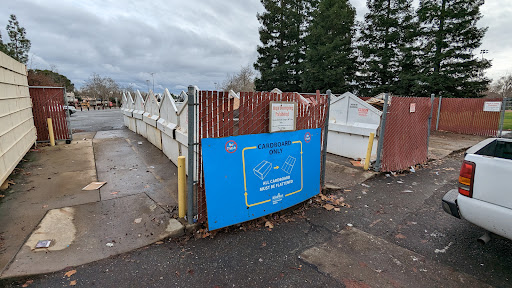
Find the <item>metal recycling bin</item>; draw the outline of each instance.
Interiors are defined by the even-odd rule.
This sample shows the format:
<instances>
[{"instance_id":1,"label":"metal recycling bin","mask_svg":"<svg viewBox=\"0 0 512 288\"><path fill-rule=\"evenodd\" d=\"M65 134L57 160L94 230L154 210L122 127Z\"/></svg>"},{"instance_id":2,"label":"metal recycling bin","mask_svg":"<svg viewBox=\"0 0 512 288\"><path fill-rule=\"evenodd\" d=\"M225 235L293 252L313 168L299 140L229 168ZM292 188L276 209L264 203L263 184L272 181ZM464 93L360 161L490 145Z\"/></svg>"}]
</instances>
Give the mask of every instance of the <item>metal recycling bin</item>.
<instances>
[{"instance_id":1,"label":"metal recycling bin","mask_svg":"<svg viewBox=\"0 0 512 288\"><path fill-rule=\"evenodd\" d=\"M376 138L373 143L371 158L376 158L377 146L378 141L377 132L383 112L362 100L358 97L348 92L338 96L333 96L330 104L328 134L327 152L337 155L358 160L359 159L364 159L366 155L370 133L375 133Z\"/></svg>"}]
</instances>

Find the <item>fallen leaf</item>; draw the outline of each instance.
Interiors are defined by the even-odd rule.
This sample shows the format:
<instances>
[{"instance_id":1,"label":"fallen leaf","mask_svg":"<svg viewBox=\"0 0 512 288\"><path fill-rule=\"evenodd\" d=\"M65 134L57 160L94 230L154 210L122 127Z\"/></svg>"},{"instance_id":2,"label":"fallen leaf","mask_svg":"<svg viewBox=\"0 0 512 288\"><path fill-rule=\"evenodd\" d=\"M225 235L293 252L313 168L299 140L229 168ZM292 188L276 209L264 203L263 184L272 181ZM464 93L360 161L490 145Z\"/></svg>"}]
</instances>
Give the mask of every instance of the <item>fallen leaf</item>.
<instances>
[{"instance_id":1,"label":"fallen leaf","mask_svg":"<svg viewBox=\"0 0 512 288\"><path fill-rule=\"evenodd\" d=\"M78 271L74 270L71 270L69 271L64 274L64 276L69 278L70 277L76 273Z\"/></svg>"},{"instance_id":2,"label":"fallen leaf","mask_svg":"<svg viewBox=\"0 0 512 288\"><path fill-rule=\"evenodd\" d=\"M340 212L341 210L341 209L337 207L333 209L335 210L333 211Z\"/></svg>"},{"instance_id":3,"label":"fallen leaf","mask_svg":"<svg viewBox=\"0 0 512 288\"><path fill-rule=\"evenodd\" d=\"M145 185L144 188L149 188L150 186L149 185Z\"/></svg>"},{"instance_id":4,"label":"fallen leaf","mask_svg":"<svg viewBox=\"0 0 512 288\"><path fill-rule=\"evenodd\" d=\"M192 269L190 269L186 272L190 275L192 275L196 272Z\"/></svg>"},{"instance_id":5,"label":"fallen leaf","mask_svg":"<svg viewBox=\"0 0 512 288\"><path fill-rule=\"evenodd\" d=\"M25 288L29 286L29 285L33 283L33 280L27 280L21 287Z\"/></svg>"},{"instance_id":6,"label":"fallen leaf","mask_svg":"<svg viewBox=\"0 0 512 288\"><path fill-rule=\"evenodd\" d=\"M262 247L264 247L268 244L265 242L263 242L261 246Z\"/></svg>"},{"instance_id":7,"label":"fallen leaf","mask_svg":"<svg viewBox=\"0 0 512 288\"><path fill-rule=\"evenodd\" d=\"M396 235L395 238L400 239L405 239L406 237L406 236L400 233Z\"/></svg>"},{"instance_id":8,"label":"fallen leaf","mask_svg":"<svg viewBox=\"0 0 512 288\"><path fill-rule=\"evenodd\" d=\"M47 205L43 205L42 208L47 208L49 206Z\"/></svg>"},{"instance_id":9,"label":"fallen leaf","mask_svg":"<svg viewBox=\"0 0 512 288\"><path fill-rule=\"evenodd\" d=\"M114 195L115 195L119 193L120 192L113 192L109 194Z\"/></svg>"},{"instance_id":10,"label":"fallen leaf","mask_svg":"<svg viewBox=\"0 0 512 288\"><path fill-rule=\"evenodd\" d=\"M333 205L329 204L325 204L323 207L327 210L329 211L335 208Z\"/></svg>"},{"instance_id":11,"label":"fallen leaf","mask_svg":"<svg viewBox=\"0 0 512 288\"><path fill-rule=\"evenodd\" d=\"M71 286L75 286L77 283L77 281L75 280L72 281L68 284Z\"/></svg>"},{"instance_id":12,"label":"fallen leaf","mask_svg":"<svg viewBox=\"0 0 512 288\"><path fill-rule=\"evenodd\" d=\"M136 218L134 221L134 223L138 224L141 223L142 219L143 218Z\"/></svg>"},{"instance_id":13,"label":"fallen leaf","mask_svg":"<svg viewBox=\"0 0 512 288\"><path fill-rule=\"evenodd\" d=\"M353 190L345 189L344 188L344 192L349 192Z\"/></svg>"},{"instance_id":14,"label":"fallen leaf","mask_svg":"<svg viewBox=\"0 0 512 288\"><path fill-rule=\"evenodd\" d=\"M180 275L181 274L177 271L174 273L177 274L175 275L179 277Z\"/></svg>"},{"instance_id":15,"label":"fallen leaf","mask_svg":"<svg viewBox=\"0 0 512 288\"><path fill-rule=\"evenodd\" d=\"M5 195L0 195L0 199L1 198L5 197Z\"/></svg>"},{"instance_id":16,"label":"fallen leaf","mask_svg":"<svg viewBox=\"0 0 512 288\"><path fill-rule=\"evenodd\" d=\"M154 243L157 245L159 245L165 243L162 241L158 241Z\"/></svg>"},{"instance_id":17,"label":"fallen leaf","mask_svg":"<svg viewBox=\"0 0 512 288\"><path fill-rule=\"evenodd\" d=\"M269 227L267 228L272 229L274 228L274 225L269 221L268 220L265 224L265 227Z\"/></svg>"}]
</instances>

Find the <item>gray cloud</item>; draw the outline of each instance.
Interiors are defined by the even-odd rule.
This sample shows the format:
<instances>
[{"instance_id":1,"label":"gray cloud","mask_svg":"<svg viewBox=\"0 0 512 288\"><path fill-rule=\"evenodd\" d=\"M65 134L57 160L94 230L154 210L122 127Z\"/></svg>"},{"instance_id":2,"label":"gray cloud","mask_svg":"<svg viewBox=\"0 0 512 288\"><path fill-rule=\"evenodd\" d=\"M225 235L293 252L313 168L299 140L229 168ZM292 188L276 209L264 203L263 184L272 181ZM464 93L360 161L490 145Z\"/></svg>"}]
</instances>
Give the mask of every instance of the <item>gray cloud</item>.
<instances>
[{"instance_id":1,"label":"gray cloud","mask_svg":"<svg viewBox=\"0 0 512 288\"><path fill-rule=\"evenodd\" d=\"M146 80L152 80L150 72L154 72L155 87L157 92L165 87L176 93L193 83L203 89L213 89L216 83L222 82L228 74L237 72L241 66L253 63L257 58L256 47L259 43L257 13L264 9L258 0L200 1L75 1L57 0L53 1L23 0L6 3L0 13L0 27L4 28L10 13L16 14L22 26L27 29L27 36L32 42L30 68L47 69L53 64L79 87L93 72L111 77L124 86L132 85L143 90L147 89ZM504 10L507 0L485 4L483 24L490 27L484 43L484 49L489 49L495 65L488 74L503 73L511 62L508 53L512 47L511 40L505 36L510 25L510 6ZM353 1L360 20L367 11L363 0ZM6 32L2 29L2 34L6 39Z\"/></svg>"}]
</instances>

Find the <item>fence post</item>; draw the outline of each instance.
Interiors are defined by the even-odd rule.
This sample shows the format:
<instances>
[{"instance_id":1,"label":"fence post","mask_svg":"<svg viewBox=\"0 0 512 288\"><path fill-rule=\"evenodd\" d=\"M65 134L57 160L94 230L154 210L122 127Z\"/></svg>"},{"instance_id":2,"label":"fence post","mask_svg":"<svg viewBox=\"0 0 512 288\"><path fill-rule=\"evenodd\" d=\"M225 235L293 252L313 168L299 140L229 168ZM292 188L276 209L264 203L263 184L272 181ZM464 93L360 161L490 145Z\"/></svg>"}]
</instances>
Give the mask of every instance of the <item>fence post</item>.
<instances>
[{"instance_id":1,"label":"fence post","mask_svg":"<svg viewBox=\"0 0 512 288\"><path fill-rule=\"evenodd\" d=\"M428 158L428 151L430 135L431 125L433 114L434 105L433 107L435 96L434 94L431 94L431 108L430 115L428 121L428 127L427 144L427 160Z\"/></svg>"},{"instance_id":2,"label":"fence post","mask_svg":"<svg viewBox=\"0 0 512 288\"><path fill-rule=\"evenodd\" d=\"M327 144L328 136L329 116L330 105L331 95L331 90L327 90L327 104L325 116L324 131L323 151L322 156L321 180L321 184L322 190L325 186L325 178L326 164Z\"/></svg>"},{"instance_id":3,"label":"fence post","mask_svg":"<svg viewBox=\"0 0 512 288\"><path fill-rule=\"evenodd\" d=\"M188 141L188 168L187 187L188 185L187 194L187 217L188 223L193 224L193 215L194 205L193 201L194 197L194 156L195 140L194 119L194 115L195 97L196 91L194 86L190 85L188 88L187 97L188 95Z\"/></svg>"},{"instance_id":4,"label":"fence post","mask_svg":"<svg viewBox=\"0 0 512 288\"><path fill-rule=\"evenodd\" d=\"M499 134L498 137L501 138L502 136L503 127L504 123L505 112L506 110L507 98L506 99L504 94L503 97L502 104L500 114Z\"/></svg>"},{"instance_id":5,"label":"fence post","mask_svg":"<svg viewBox=\"0 0 512 288\"><path fill-rule=\"evenodd\" d=\"M385 93L384 105L383 110L383 114L381 119L379 135L378 140L377 155L376 164L374 168L375 172L379 172L381 164L381 159L383 146L385 130L388 106L389 93Z\"/></svg>"},{"instance_id":6,"label":"fence post","mask_svg":"<svg viewBox=\"0 0 512 288\"><path fill-rule=\"evenodd\" d=\"M440 116L442 100L442 96L439 96L438 107L436 123L436 131L438 131L439 122L440 120Z\"/></svg>"}]
</instances>

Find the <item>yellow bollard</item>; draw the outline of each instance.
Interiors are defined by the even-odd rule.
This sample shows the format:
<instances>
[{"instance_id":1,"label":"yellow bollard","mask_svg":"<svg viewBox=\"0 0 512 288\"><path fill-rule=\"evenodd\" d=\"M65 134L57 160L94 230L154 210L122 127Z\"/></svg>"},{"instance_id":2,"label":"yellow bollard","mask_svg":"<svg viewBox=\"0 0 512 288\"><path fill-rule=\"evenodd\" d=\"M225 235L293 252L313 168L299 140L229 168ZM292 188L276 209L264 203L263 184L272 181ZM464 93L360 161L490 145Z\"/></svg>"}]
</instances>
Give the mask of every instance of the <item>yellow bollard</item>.
<instances>
[{"instance_id":1,"label":"yellow bollard","mask_svg":"<svg viewBox=\"0 0 512 288\"><path fill-rule=\"evenodd\" d=\"M54 130L53 129L52 119L51 118L47 118L48 128L49 132L50 142L51 146L55 146Z\"/></svg>"},{"instance_id":2,"label":"yellow bollard","mask_svg":"<svg viewBox=\"0 0 512 288\"><path fill-rule=\"evenodd\" d=\"M187 199L186 194L186 182L185 161L186 157L184 156L179 156L178 159L178 198L179 214L179 218L184 218L186 214L187 207L186 206Z\"/></svg>"},{"instance_id":3,"label":"yellow bollard","mask_svg":"<svg viewBox=\"0 0 512 288\"><path fill-rule=\"evenodd\" d=\"M373 147L374 135L375 135L374 133L370 133L368 146L365 161L364 165L364 169L366 172L369 168L370 161L372 149Z\"/></svg>"}]
</instances>

